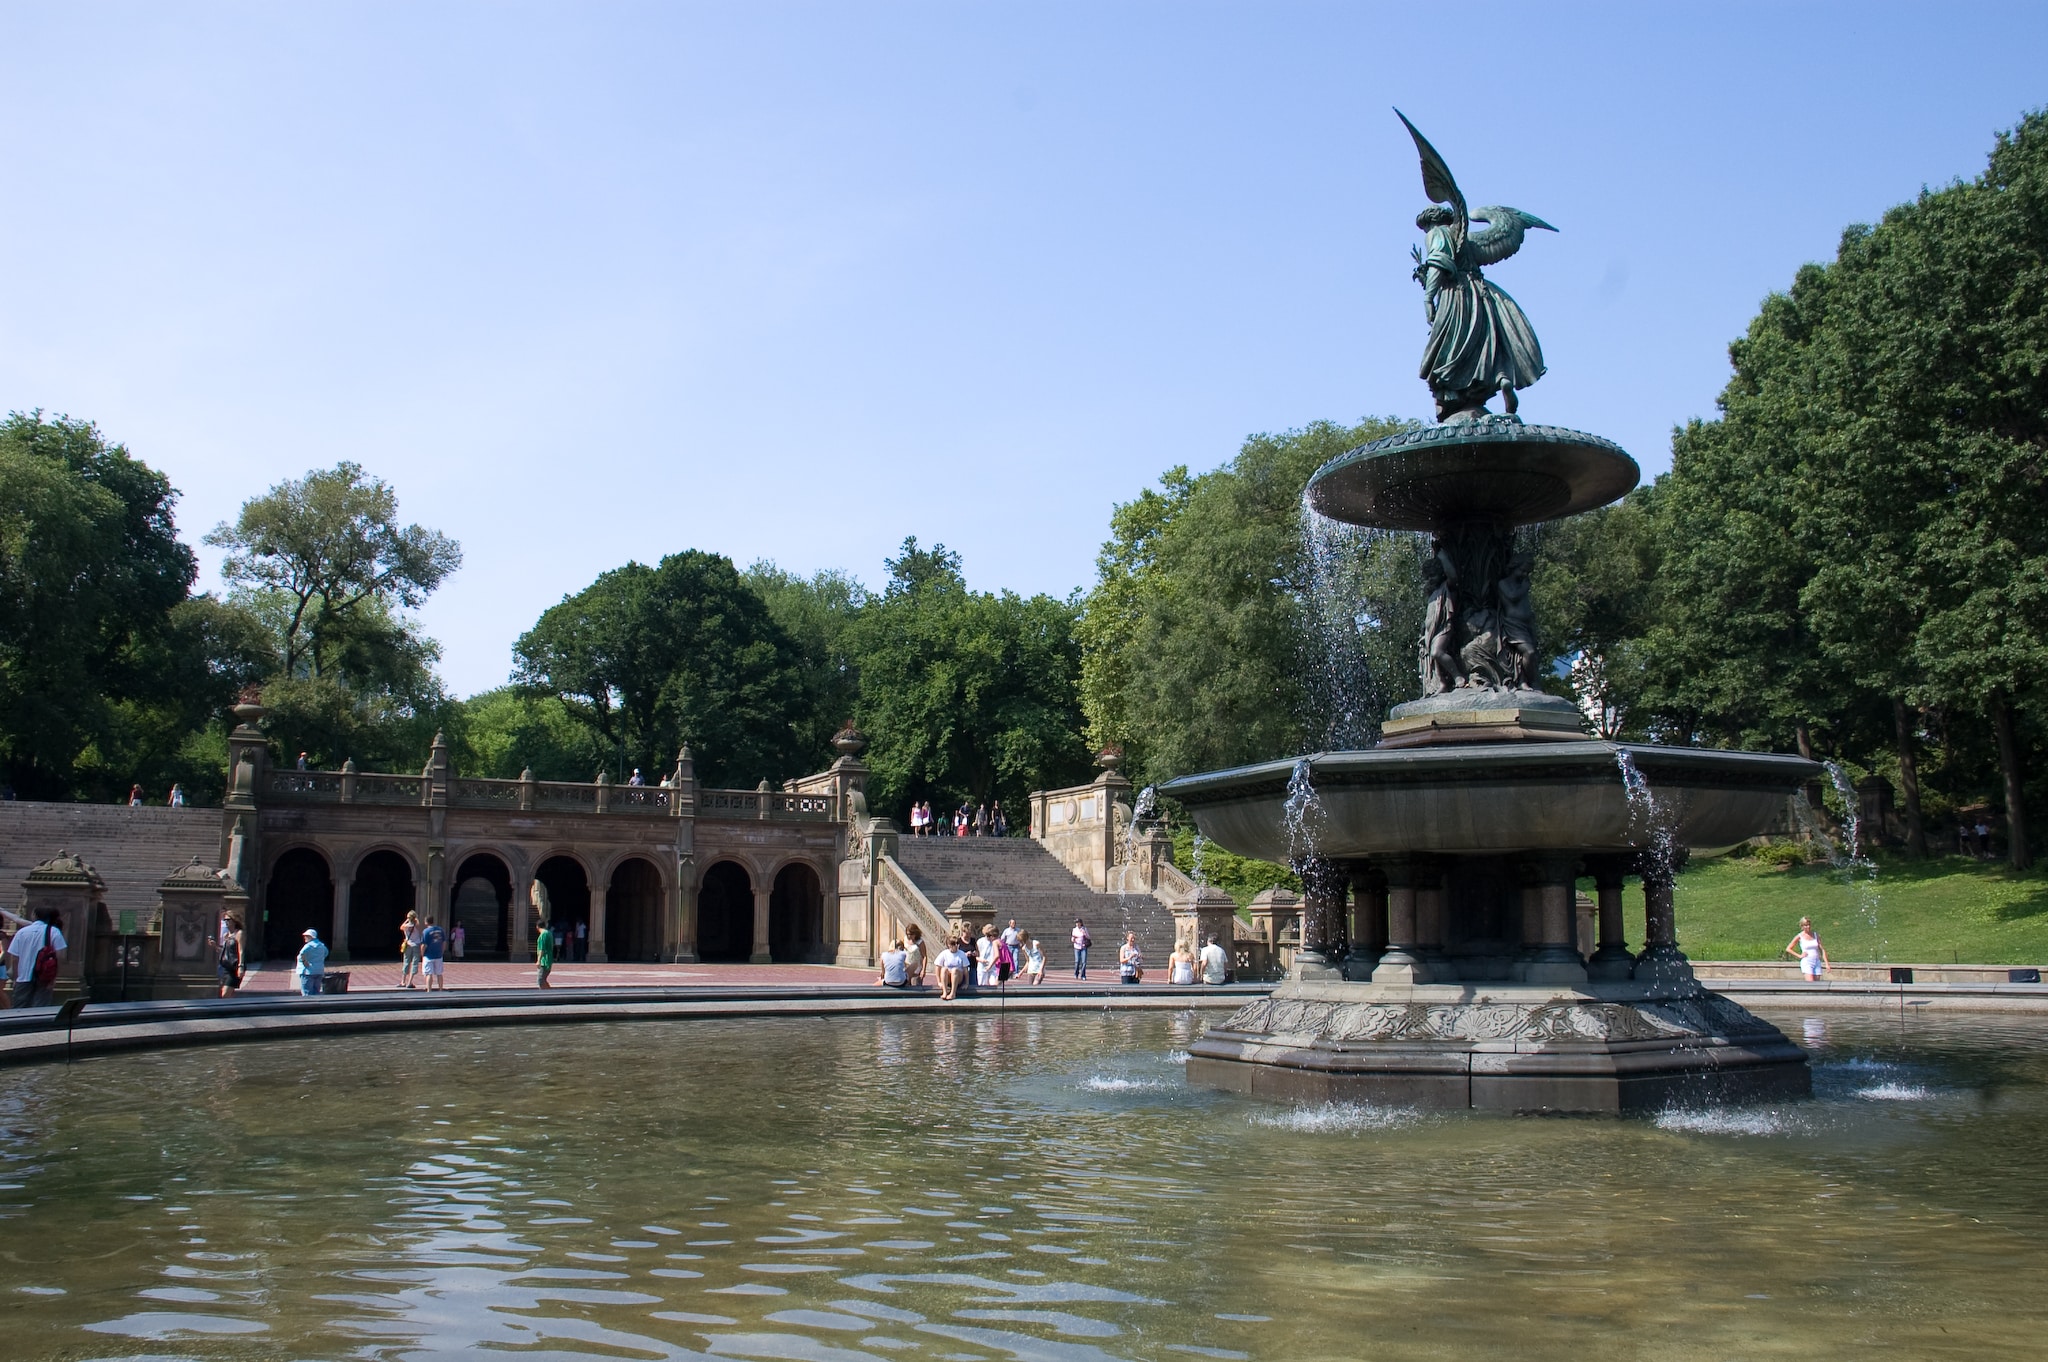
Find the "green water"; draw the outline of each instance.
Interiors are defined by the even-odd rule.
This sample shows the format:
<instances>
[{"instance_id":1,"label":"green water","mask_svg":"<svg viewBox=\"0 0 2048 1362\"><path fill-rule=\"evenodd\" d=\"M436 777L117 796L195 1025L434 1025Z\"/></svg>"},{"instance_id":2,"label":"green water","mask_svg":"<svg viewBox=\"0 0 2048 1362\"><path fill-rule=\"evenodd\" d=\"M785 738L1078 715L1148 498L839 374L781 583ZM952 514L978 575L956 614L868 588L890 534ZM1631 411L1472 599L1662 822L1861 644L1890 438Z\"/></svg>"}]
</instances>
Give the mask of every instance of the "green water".
<instances>
[{"instance_id":1,"label":"green water","mask_svg":"<svg viewBox=\"0 0 2048 1362\"><path fill-rule=\"evenodd\" d=\"M1176 1057L1202 1020L1154 1014L649 1023L348 1038L110 1058L0 1076L0 1355L7 1357L407 1358L507 1351L529 1358L1000 1359L1077 1362L1109 1358L1692 1358L1975 1357L2039 1347L2048 1304L2048 1025L1996 1019L1830 1018L1823 1033L1774 1017L1816 1046L1816 1100L1775 1108L1633 1120L1521 1119L1344 1108L1278 1109L1184 1089Z\"/></svg>"}]
</instances>

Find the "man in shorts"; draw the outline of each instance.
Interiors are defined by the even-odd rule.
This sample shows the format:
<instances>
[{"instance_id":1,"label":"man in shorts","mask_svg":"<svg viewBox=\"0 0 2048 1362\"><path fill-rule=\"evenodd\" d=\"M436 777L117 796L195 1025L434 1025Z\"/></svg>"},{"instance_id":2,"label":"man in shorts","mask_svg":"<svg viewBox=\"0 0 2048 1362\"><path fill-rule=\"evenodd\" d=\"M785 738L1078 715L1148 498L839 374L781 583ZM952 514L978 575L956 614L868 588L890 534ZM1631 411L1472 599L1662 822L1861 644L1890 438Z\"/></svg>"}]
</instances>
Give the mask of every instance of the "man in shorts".
<instances>
[{"instance_id":1,"label":"man in shorts","mask_svg":"<svg viewBox=\"0 0 2048 1362\"><path fill-rule=\"evenodd\" d=\"M952 1000L956 998L960 987L965 984L970 966L969 957L957 937L949 941L947 947L935 960L941 1000Z\"/></svg>"},{"instance_id":2,"label":"man in shorts","mask_svg":"<svg viewBox=\"0 0 2048 1362\"><path fill-rule=\"evenodd\" d=\"M550 988L549 977L555 961L555 932L545 921L538 926L536 945L537 985L540 989Z\"/></svg>"},{"instance_id":3,"label":"man in shorts","mask_svg":"<svg viewBox=\"0 0 2048 1362\"><path fill-rule=\"evenodd\" d=\"M444 972L446 939L445 933L438 923L429 918L421 934L422 972L427 990L433 992L437 987L446 992L445 976Z\"/></svg>"}]
</instances>

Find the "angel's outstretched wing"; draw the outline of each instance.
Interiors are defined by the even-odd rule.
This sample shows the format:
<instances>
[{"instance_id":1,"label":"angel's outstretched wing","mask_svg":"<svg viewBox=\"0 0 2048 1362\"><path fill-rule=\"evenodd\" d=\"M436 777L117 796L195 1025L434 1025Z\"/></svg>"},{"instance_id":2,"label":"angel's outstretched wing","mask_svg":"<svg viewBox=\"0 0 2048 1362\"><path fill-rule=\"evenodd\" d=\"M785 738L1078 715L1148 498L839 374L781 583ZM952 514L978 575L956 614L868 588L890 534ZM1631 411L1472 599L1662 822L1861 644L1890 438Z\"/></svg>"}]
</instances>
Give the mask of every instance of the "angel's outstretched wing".
<instances>
[{"instance_id":1,"label":"angel's outstretched wing","mask_svg":"<svg viewBox=\"0 0 2048 1362\"><path fill-rule=\"evenodd\" d=\"M1490 224L1485 230L1470 235L1467 241L1468 253L1473 263L1481 266L1493 264L1514 255L1522 245L1526 231L1531 228L1556 231L1551 225L1532 215L1513 208L1501 206L1485 206L1471 211L1470 219Z\"/></svg>"},{"instance_id":2,"label":"angel's outstretched wing","mask_svg":"<svg viewBox=\"0 0 2048 1362\"><path fill-rule=\"evenodd\" d=\"M1466 201L1443 158L1398 108L1394 110L1410 133L1419 153L1425 194L1434 202L1448 204L1456 215L1456 236L1463 241L1467 228L1468 217Z\"/></svg>"}]
</instances>

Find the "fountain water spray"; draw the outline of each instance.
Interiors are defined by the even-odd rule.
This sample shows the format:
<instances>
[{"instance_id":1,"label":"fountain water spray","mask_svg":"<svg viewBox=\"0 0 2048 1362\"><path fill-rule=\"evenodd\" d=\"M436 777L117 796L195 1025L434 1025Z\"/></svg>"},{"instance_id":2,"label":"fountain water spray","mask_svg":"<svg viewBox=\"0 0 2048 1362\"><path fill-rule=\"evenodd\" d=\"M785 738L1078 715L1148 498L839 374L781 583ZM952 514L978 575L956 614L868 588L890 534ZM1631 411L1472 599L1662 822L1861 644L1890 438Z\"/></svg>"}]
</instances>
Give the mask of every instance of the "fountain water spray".
<instances>
[{"instance_id":1,"label":"fountain water spray","mask_svg":"<svg viewBox=\"0 0 2048 1362\"><path fill-rule=\"evenodd\" d=\"M1208 840L1198 831L1193 834L1190 871L1190 877L1197 886L1206 886L1204 874L1204 854Z\"/></svg>"}]
</instances>

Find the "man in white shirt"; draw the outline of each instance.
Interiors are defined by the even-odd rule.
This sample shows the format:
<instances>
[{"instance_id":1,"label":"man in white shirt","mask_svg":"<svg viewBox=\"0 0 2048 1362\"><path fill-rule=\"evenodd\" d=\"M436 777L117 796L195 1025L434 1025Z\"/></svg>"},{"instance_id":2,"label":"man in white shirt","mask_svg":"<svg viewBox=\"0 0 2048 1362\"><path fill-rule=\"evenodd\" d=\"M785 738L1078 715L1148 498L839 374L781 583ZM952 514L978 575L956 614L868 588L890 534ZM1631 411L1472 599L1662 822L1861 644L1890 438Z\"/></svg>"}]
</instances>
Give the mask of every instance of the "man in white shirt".
<instances>
[{"instance_id":1,"label":"man in white shirt","mask_svg":"<svg viewBox=\"0 0 2048 1362\"><path fill-rule=\"evenodd\" d=\"M1022 936L1015 919L1010 919L1007 926L1001 934L1001 940L1015 952L1019 946Z\"/></svg>"},{"instance_id":2,"label":"man in white shirt","mask_svg":"<svg viewBox=\"0 0 2048 1362\"><path fill-rule=\"evenodd\" d=\"M8 948L9 976L12 981L11 1001L14 1008L54 1006L54 974L39 986L34 977L36 961L46 944L53 950L60 968L67 942L57 924L61 918L55 909L44 909L39 915L39 920L17 931Z\"/></svg>"},{"instance_id":3,"label":"man in white shirt","mask_svg":"<svg viewBox=\"0 0 2048 1362\"><path fill-rule=\"evenodd\" d=\"M1227 981L1229 966L1229 957L1214 935L1209 935L1199 955L1202 982L1211 985L1221 985Z\"/></svg>"}]
</instances>

